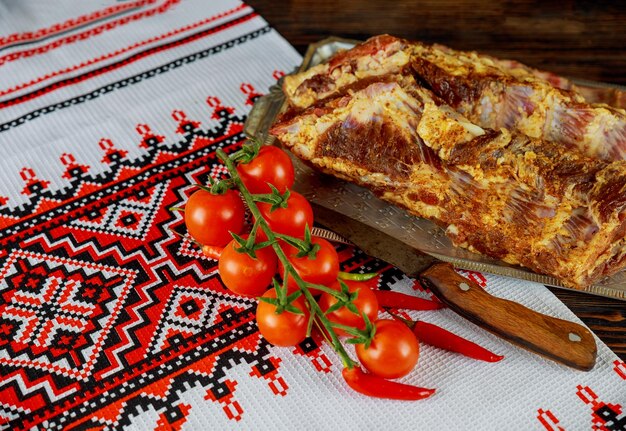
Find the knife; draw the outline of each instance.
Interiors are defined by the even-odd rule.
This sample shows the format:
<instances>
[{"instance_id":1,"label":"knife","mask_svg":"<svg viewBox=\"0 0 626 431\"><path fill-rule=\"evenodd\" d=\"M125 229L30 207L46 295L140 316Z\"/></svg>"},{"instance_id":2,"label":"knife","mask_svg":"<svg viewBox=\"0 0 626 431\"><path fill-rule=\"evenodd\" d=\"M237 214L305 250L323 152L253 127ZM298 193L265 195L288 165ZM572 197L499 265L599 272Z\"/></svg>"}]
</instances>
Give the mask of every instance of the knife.
<instances>
[{"instance_id":1,"label":"knife","mask_svg":"<svg viewBox=\"0 0 626 431\"><path fill-rule=\"evenodd\" d=\"M430 255L422 252L387 234L333 210L312 202L316 222L346 238L366 253L392 264L409 276L418 277L429 290L452 310L473 323L518 346L552 360L576 369L588 371L594 367L596 361L597 349L594 337L588 329L579 324L556 318L534 311L518 303L491 295L472 281L458 274L449 263L445 263Z\"/></svg>"}]
</instances>

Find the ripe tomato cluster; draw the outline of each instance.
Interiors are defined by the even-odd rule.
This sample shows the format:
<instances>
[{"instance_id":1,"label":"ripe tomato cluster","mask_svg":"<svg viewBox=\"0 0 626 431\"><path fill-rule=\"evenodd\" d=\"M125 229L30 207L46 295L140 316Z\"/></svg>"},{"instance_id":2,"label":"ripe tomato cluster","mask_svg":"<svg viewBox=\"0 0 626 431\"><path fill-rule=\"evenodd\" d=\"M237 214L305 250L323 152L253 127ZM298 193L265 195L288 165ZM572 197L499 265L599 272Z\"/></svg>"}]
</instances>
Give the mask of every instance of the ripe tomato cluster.
<instances>
[{"instance_id":1,"label":"ripe tomato cluster","mask_svg":"<svg viewBox=\"0 0 626 431\"><path fill-rule=\"evenodd\" d=\"M310 231L314 221L311 205L304 197L291 189L294 183L294 167L287 153L276 147L267 146L261 147L256 144L229 156L222 152L220 156L229 169L231 178L198 190L191 195L185 207L185 222L188 232L208 256L216 257L215 250L219 250L218 266L222 283L235 294L260 298L256 314L259 331L271 343L278 346L293 346L303 341L314 330L318 330L341 356L345 366L350 369L359 366L347 354L339 337L348 337L347 342L356 345L355 350L361 364L371 373L370 377L397 378L408 374L418 362L419 345L415 335L404 323L394 320L377 320L379 305L374 291L364 282L341 279L338 256L334 246L325 239L311 236ZM246 206L252 215L253 226L245 226Z\"/></svg>"}]
</instances>

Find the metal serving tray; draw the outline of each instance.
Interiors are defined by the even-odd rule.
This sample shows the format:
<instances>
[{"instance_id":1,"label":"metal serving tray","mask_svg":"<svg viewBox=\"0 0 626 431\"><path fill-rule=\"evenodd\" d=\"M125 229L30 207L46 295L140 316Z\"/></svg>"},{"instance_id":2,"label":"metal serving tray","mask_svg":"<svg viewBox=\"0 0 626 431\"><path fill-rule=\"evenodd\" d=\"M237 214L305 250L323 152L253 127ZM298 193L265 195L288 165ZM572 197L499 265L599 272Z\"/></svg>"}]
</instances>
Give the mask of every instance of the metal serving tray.
<instances>
[{"instance_id":1,"label":"metal serving tray","mask_svg":"<svg viewBox=\"0 0 626 431\"><path fill-rule=\"evenodd\" d=\"M404 210L389 204L375 197L369 190L315 171L293 157L296 170L296 184L293 188L314 203L333 209L395 237L412 246L418 247L441 260L449 262L458 267L464 269L508 276L566 289L573 290L562 285L560 281L553 277L535 273L519 266L514 266L454 246L446 236L442 228L427 220L410 215ZM247 135L255 137L267 144L273 144L276 139L268 134L268 130L280 112L284 109L285 101L279 82L270 88L269 92L255 103L246 122L244 131ZM359 41L330 37L310 46L297 72L303 71L325 61L338 51L353 47ZM626 271L622 271L594 285L587 287L583 292L597 295L626 300ZM579 81L583 86L589 83Z\"/></svg>"}]
</instances>

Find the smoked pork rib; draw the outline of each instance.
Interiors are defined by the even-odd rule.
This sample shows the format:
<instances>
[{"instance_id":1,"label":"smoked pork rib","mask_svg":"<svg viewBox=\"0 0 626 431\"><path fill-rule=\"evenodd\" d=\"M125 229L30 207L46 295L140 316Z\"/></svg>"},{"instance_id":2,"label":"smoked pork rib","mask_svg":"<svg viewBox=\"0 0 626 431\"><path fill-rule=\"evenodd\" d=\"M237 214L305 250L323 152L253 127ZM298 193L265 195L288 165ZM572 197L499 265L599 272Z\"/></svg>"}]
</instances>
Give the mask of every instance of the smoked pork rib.
<instances>
[{"instance_id":1,"label":"smoked pork rib","mask_svg":"<svg viewBox=\"0 0 626 431\"><path fill-rule=\"evenodd\" d=\"M479 126L492 129L507 128L534 138L560 143L568 148L577 147L587 155L607 160L626 160L626 111L606 105L589 103L564 79L556 79L556 75L537 71L512 61L500 60L473 52L461 52L439 45L430 46L385 35L374 37L352 49L335 56L327 63L316 66L300 74L286 77L282 88L293 111L299 111L310 106L323 103L326 99L360 89L384 76L398 75L413 75L423 82L448 104ZM558 87L568 87L569 91Z\"/></svg>"},{"instance_id":2,"label":"smoked pork rib","mask_svg":"<svg viewBox=\"0 0 626 431\"><path fill-rule=\"evenodd\" d=\"M527 68L505 66L506 62L472 52L463 52L440 46L432 46L416 43L412 45L412 65L417 77L425 82L443 100L475 123L483 127L497 129L502 127L520 132L528 136L577 147L587 155L608 160L626 159L626 111L606 105L586 103L585 99L576 92L560 89Z\"/></svg>"},{"instance_id":3,"label":"smoked pork rib","mask_svg":"<svg viewBox=\"0 0 626 431\"><path fill-rule=\"evenodd\" d=\"M323 171L369 188L383 199L406 208L415 215L432 220L444 227L455 244L514 264L519 264L560 279L569 286L581 288L626 266L626 161L607 162L588 157L577 151L565 151L562 145L534 139L504 130L497 131L476 126L412 80L398 82L377 82L278 121L270 131L281 143L302 159Z\"/></svg>"},{"instance_id":4,"label":"smoked pork rib","mask_svg":"<svg viewBox=\"0 0 626 431\"><path fill-rule=\"evenodd\" d=\"M529 78L537 78L548 83L555 88L570 91L582 96L585 102L596 104L605 104L613 107L622 109L626 108L626 91L606 85L591 83L584 85L580 85L576 84L571 80L548 71L535 69L514 60L504 59L500 59L481 54L481 56L492 61L500 68L519 79L523 80ZM449 49L440 45L435 45L435 47Z\"/></svg>"},{"instance_id":5,"label":"smoked pork rib","mask_svg":"<svg viewBox=\"0 0 626 431\"><path fill-rule=\"evenodd\" d=\"M283 91L291 107L296 110L301 110L330 97L342 94L356 86L362 87L361 82L371 83L382 76L399 74L402 70L410 68L410 45L408 41L387 35L382 35L371 38L349 50L338 53L327 63L320 64L299 74L285 76L283 83Z\"/></svg>"}]
</instances>

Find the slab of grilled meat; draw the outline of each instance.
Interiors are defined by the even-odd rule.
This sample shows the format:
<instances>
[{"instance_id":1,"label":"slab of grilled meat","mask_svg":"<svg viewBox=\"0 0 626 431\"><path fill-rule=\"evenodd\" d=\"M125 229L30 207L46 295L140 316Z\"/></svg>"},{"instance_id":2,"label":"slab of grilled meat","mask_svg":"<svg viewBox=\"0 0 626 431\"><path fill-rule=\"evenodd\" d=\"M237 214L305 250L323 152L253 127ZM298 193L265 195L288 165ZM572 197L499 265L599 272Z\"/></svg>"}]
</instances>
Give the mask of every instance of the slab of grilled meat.
<instances>
[{"instance_id":1,"label":"slab of grilled meat","mask_svg":"<svg viewBox=\"0 0 626 431\"><path fill-rule=\"evenodd\" d=\"M560 143L566 148L576 147L589 156L610 160L626 159L626 111L604 104L587 103L584 98L569 81L552 74L535 70L512 61L500 60L473 52L461 52L439 45L427 45L384 35L372 38L360 45L336 56L326 64L319 65L303 73L285 78L283 89L293 110L297 111L315 104L320 104L328 98L356 90L385 76L397 74L414 76L448 104L479 126L493 129L506 128L534 138Z\"/></svg>"},{"instance_id":2,"label":"slab of grilled meat","mask_svg":"<svg viewBox=\"0 0 626 431\"><path fill-rule=\"evenodd\" d=\"M551 72L532 68L517 61L506 59L500 59L484 55L481 56L491 60L500 68L505 72L511 74L519 79L536 78L547 82L551 85L556 88L573 92L583 97L585 102L596 104L605 104L617 108L626 109L626 91L608 85L604 85L590 82L589 83L577 84L569 79ZM440 45L434 45L437 47L450 50Z\"/></svg>"},{"instance_id":3,"label":"slab of grilled meat","mask_svg":"<svg viewBox=\"0 0 626 431\"><path fill-rule=\"evenodd\" d=\"M439 46L412 44L412 66L416 75L426 83L435 93L468 118L481 126L497 129L502 127L520 132L528 136L577 147L586 154L607 160L626 159L626 112L608 105L587 103L581 95L574 91L569 91L556 87L536 73L527 68L519 67L506 68L506 63L472 52L462 52Z\"/></svg>"},{"instance_id":4,"label":"slab of grilled meat","mask_svg":"<svg viewBox=\"0 0 626 431\"><path fill-rule=\"evenodd\" d=\"M338 53L328 62L316 66L301 73L285 76L283 83L283 90L289 103L296 112L324 100L376 81L385 76L395 75L404 70L409 71L410 65L410 45L408 41L387 35L381 35L370 39L352 49Z\"/></svg>"},{"instance_id":5,"label":"slab of grilled meat","mask_svg":"<svg viewBox=\"0 0 626 431\"><path fill-rule=\"evenodd\" d=\"M404 74L394 75L382 66L379 81L368 80L360 87L350 83L351 90L342 91L327 86L313 102L302 103L309 108L286 114L271 128L271 133L300 158L325 172L369 188L383 199L406 208L415 215L432 220L444 227L455 244L515 264L519 264L560 279L569 286L581 288L626 266L626 161L608 162L586 156L579 151L566 150L562 144L529 137L514 131L496 130L475 125L409 76ZM295 77L300 83L289 88L298 89L316 74L309 74L307 78ZM349 73L359 78L358 66Z\"/></svg>"}]
</instances>

